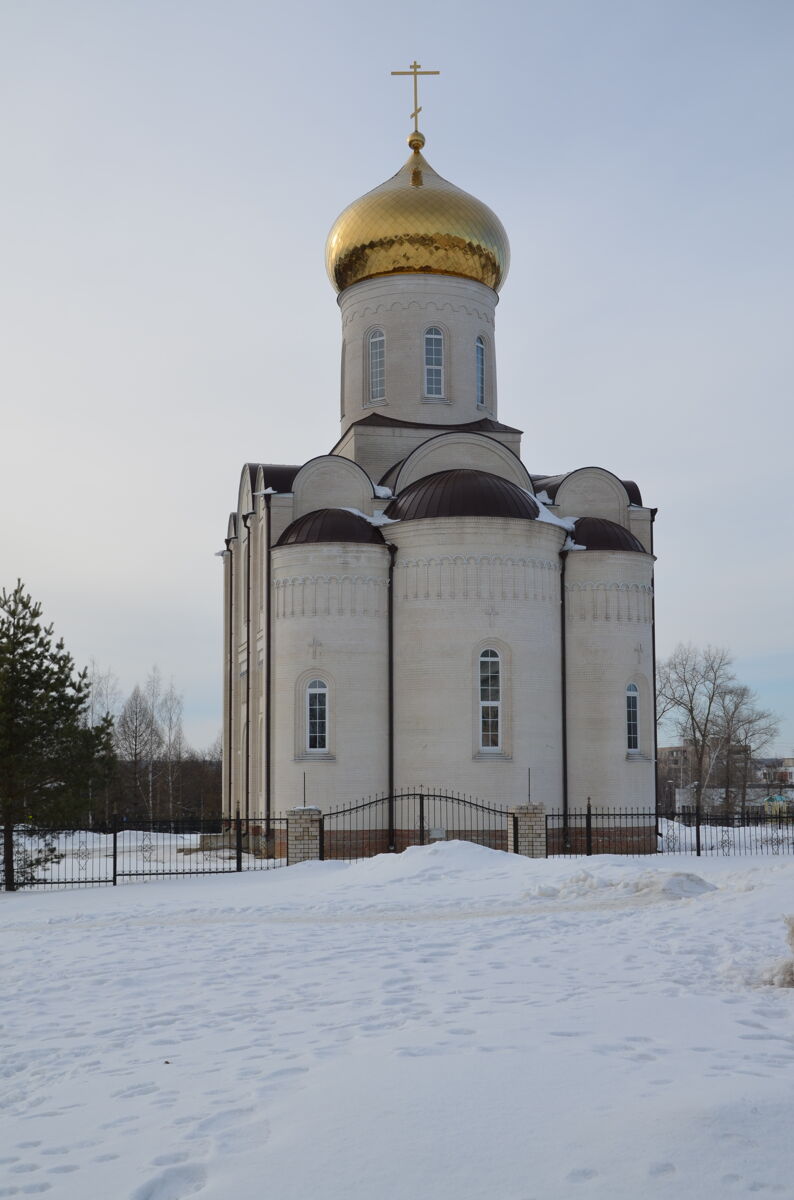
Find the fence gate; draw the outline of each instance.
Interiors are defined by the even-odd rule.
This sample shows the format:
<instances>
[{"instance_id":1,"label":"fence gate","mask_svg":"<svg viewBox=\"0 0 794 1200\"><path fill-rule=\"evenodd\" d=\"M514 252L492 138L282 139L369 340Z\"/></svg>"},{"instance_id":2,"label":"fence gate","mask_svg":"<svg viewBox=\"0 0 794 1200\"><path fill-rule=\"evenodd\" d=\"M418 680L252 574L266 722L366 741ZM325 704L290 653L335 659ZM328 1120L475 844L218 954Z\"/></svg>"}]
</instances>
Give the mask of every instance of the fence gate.
<instances>
[{"instance_id":1,"label":"fence gate","mask_svg":"<svg viewBox=\"0 0 794 1200\"><path fill-rule=\"evenodd\" d=\"M400 852L408 847L446 840L465 840L495 849L507 850L508 808L486 805L477 799L456 793L419 790L375 797L324 814L321 825L321 858L355 860L386 852Z\"/></svg>"}]
</instances>

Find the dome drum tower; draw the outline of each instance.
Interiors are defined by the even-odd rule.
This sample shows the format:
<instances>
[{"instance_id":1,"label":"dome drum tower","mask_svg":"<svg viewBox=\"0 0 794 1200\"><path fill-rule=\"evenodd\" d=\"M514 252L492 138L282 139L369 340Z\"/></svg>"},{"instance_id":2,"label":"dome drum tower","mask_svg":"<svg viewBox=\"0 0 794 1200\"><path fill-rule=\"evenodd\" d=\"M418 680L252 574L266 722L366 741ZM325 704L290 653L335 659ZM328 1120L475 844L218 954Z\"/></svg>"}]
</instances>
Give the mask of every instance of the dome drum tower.
<instances>
[{"instance_id":1,"label":"dome drum tower","mask_svg":"<svg viewBox=\"0 0 794 1200\"><path fill-rule=\"evenodd\" d=\"M475 281L450 276L419 274L383 276L355 283L339 296L343 334L342 363L341 434L373 411L394 419L423 424L459 425L497 416L494 313L498 298L493 290Z\"/></svg>"}]
</instances>

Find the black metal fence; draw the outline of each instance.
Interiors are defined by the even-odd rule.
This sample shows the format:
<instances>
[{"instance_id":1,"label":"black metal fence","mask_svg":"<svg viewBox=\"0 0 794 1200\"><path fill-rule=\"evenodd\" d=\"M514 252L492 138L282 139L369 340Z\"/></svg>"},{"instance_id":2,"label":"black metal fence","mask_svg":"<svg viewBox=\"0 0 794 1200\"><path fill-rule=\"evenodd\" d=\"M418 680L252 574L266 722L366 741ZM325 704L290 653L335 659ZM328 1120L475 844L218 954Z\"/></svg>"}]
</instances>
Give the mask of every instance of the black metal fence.
<instances>
[{"instance_id":1,"label":"black metal fence","mask_svg":"<svg viewBox=\"0 0 794 1200\"><path fill-rule=\"evenodd\" d=\"M420 846L443 840L464 840L495 849L507 850L509 810L505 807L489 806L470 796L431 790L418 789L389 796L379 796L323 814L321 826L321 858L353 861L386 852L400 852L410 846Z\"/></svg>"},{"instance_id":2,"label":"black metal fence","mask_svg":"<svg viewBox=\"0 0 794 1200\"><path fill-rule=\"evenodd\" d=\"M601 854L642 855L653 853L691 854L697 856L737 856L794 854L794 815L782 812L758 812L728 815L703 813L698 809L685 810L674 819L658 818L651 812L642 809L602 810L588 804L585 809L550 812L546 815L547 857L585 856Z\"/></svg>"},{"instance_id":3,"label":"black metal fence","mask_svg":"<svg viewBox=\"0 0 794 1200\"><path fill-rule=\"evenodd\" d=\"M50 828L32 824L17 825L13 831L14 888L114 885L128 881L270 869L287 864L287 817L249 820L239 817L231 820L145 820L116 818L106 825L75 822L69 827ZM546 856L689 854L700 856L794 855L794 816L784 811L721 815L685 810L674 819L658 818L646 809L602 810L589 805L584 809L546 813ZM323 814L320 827L320 858L354 860L445 840L463 840L500 850L508 850L508 824L513 823L512 847L517 846L517 817L506 807L492 806L465 795L420 789L395 795L376 797ZM7 884L0 856L0 889Z\"/></svg>"},{"instance_id":4,"label":"black metal fence","mask_svg":"<svg viewBox=\"0 0 794 1200\"><path fill-rule=\"evenodd\" d=\"M69 827L46 827L32 824L16 825L13 833L14 867L13 888L114 885L130 880L191 876L268 869L286 865L287 818L247 820L239 817L231 820L150 820L115 818L108 824L90 826L87 822L75 822ZM6 889L5 869L0 862L0 888Z\"/></svg>"},{"instance_id":5,"label":"black metal fence","mask_svg":"<svg viewBox=\"0 0 794 1200\"><path fill-rule=\"evenodd\" d=\"M588 805L583 809L550 812L546 813L546 835L547 857L607 854L630 855L642 855L654 853L658 850L657 825L655 814L647 809L601 810Z\"/></svg>"},{"instance_id":6,"label":"black metal fence","mask_svg":"<svg viewBox=\"0 0 794 1200\"><path fill-rule=\"evenodd\" d=\"M794 815L786 812L755 812L730 816L705 814L696 814L694 809L681 814L675 819L659 819L659 851L667 853L689 853L702 856L794 855Z\"/></svg>"}]
</instances>

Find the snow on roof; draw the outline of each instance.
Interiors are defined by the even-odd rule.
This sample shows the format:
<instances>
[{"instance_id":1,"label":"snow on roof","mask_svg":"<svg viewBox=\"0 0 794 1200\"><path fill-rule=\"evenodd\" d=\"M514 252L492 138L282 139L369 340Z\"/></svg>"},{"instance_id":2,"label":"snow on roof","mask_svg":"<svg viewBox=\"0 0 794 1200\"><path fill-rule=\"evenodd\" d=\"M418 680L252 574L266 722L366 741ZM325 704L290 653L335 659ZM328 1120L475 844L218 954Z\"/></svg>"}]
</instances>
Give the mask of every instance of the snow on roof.
<instances>
[{"instance_id":1,"label":"snow on roof","mask_svg":"<svg viewBox=\"0 0 794 1200\"><path fill-rule=\"evenodd\" d=\"M372 525L378 527L392 524L399 523L399 520L386 517L382 512L376 513L372 515L367 514L356 508L348 507L343 507L343 511L346 511L362 518Z\"/></svg>"}]
</instances>

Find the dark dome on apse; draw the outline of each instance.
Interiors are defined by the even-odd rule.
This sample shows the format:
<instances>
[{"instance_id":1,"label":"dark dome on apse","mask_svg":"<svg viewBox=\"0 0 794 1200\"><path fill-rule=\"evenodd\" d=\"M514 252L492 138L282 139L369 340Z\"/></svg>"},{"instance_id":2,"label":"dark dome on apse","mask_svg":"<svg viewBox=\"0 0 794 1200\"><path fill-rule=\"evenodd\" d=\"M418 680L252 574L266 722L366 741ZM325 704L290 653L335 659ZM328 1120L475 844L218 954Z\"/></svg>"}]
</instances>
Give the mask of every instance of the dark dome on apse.
<instances>
[{"instance_id":1,"label":"dark dome on apse","mask_svg":"<svg viewBox=\"0 0 794 1200\"><path fill-rule=\"evenodd\" d=\"M589 550L614 550L646 553L645 548L636 536L619 524L603 518L591 517L582 517L575 520L575 532L573 538L575 543Z\"/></svg>"},{"instance_id":2,"label":"dark dome on apse","mask_svg":"<svg viewBox=\"0 0 794 1200\"><path fill-rule=\"evenodd\" d=\"M385 515L391 519L408 520L447 517L503 517L533 520L539 516L539 507L535 500L519 486L503 478L484 471L472 469L452 469L427 476L407 486L385 509Z\"/></svg>"},{"instance_id":3,"label":"dark dome on apse","mask_svg":"<svg viewBox=\"0 0 794 1200\"><path fill-rule=\"evenodd\" d=\"M378 528L369 523L365 517L341 508L327 508L310 512L292 522L284 531L275 544L279 546L327 542L350 542L384 544L384 540Z\"/></svg>"}]
</instances>

